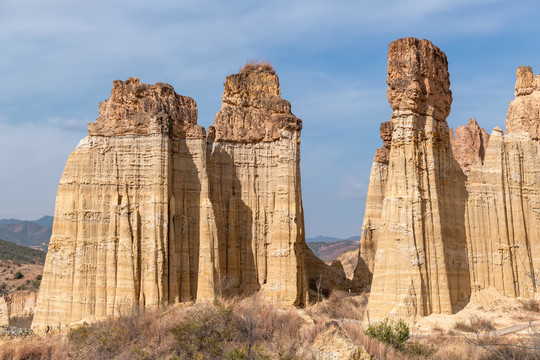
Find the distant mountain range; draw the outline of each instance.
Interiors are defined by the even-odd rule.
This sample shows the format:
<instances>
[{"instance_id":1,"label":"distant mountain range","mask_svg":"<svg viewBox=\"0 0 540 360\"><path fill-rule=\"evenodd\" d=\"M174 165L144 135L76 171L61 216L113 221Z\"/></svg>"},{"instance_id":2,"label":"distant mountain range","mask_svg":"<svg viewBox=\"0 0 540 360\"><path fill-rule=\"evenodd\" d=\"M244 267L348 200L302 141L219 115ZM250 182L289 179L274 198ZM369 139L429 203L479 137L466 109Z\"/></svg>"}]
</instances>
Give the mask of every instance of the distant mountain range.
<instances>
[{"instance_id":1,"label":"distant mountain range","mask_svg":"<svg viewBox=\"0 0 540 360\"><path fill-rule=\"evenodd\" d=\"M350 251L358 251L360 239L360 236L355 236L345 239L341 239L333 237L321 236L306 239L307 244L316 256L325 261L331 261L343 254Z\"/></svg>"},{"instance_id":2,"label":"distant mountain range","mask_svg":"<svg viewBox=\"0 0 540 360\"><path fill-rule=\"evenodd\" d=\"M16 244L42 250L47 251L52 232L53 218L52 216L45 216L37 220L32 221L13 219L6 219L0 220L0 239L2 239Z\"/></svg>"},{"instance_id":3,"label":"distant mountain range","mask_svg":"<svg viewBox=\"0 0 540 360\"><path fill-rule=\"evenodd\" d=\"M353 236L345 239L320 235L315 237L310 238L306 238L306 242L329 242L348 241L360 241L360 236Z\"/></svg>"}]
</instances>

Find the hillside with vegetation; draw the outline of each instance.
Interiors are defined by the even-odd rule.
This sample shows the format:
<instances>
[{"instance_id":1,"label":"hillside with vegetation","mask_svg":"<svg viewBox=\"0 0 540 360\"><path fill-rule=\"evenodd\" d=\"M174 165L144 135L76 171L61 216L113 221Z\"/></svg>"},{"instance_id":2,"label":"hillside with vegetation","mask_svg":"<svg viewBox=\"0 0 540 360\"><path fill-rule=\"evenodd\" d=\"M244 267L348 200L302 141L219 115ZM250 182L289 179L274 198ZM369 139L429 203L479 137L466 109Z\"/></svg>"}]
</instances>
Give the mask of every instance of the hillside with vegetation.
<instances>
[{"instance_id":1,"label":"hillside with vegetation","mask_svg":"<svg viewBox=\"0 0 540 360\"><path fill-rule=\"evenodd\" d=\"M20 263L31 264L44 264L46 255L46 252L39 250L33 249L25 246L21 246L11 242L0 239L0 260L3 261L9 260Z\"/></svg>"}]
</instances>

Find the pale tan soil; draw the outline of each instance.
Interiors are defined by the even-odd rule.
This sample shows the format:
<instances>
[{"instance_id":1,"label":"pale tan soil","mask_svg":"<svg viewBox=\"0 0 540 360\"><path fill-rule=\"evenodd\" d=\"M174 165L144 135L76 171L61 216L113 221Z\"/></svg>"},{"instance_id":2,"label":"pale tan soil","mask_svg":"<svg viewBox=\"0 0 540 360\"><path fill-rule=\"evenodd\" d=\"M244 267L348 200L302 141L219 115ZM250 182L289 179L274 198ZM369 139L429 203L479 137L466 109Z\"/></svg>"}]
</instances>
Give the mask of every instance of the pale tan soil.
<instances>
[{"instance_id":1,"label":"pale tan soil","mask_svg":"<svg viewBox=\"0 0 540 360\"><path fill-rule=\"evenodd\" d=\"M500 330L521 324L540 321L540 312L535 312L524 309L523 302L530 299L514 299L503 296L495 288L488 288L473 295L470 302L460 311L455 314L450 315L440 314L435 314L422 318L410 322L412 332L416 334L446 334L454 332L459 333L455 328L457 322L462 322L469 325L476 318L486 319L491 322L496 330ZM528 330L522 329L521 332Z\"/></svg>"}]
</instances>

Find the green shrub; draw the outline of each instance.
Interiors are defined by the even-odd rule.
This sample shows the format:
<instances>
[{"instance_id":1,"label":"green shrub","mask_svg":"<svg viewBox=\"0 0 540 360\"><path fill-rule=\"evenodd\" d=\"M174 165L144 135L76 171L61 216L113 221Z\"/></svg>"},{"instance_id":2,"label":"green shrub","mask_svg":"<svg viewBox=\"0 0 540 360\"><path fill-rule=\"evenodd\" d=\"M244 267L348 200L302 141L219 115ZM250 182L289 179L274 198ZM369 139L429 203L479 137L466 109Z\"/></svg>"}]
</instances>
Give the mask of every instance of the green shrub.
<instances>
[{"instance_id":1,"label":"green shrub","mask_svg":"<svg viewBox=\"0 0 540 360\"><path fill-rule=\"evenodd\" d=\"M24 275L19 271L18 271L14 274L14 278L16 279L20 279L24 277Z\"/></svg>"},{"instance_id":2,"label":"green shrub","mask_svg":"<svg viewBox=\"0 0 540 360\"><path fill-rule=\"evenodd\" d=\"M389 344L398 349L402 349L405 342L409 339L410 333L408 325L401 319L396 322L390 322L386 319L377 325L371 326L366 329L365 334L384 343Z\"/></svg>"}]
</instances>

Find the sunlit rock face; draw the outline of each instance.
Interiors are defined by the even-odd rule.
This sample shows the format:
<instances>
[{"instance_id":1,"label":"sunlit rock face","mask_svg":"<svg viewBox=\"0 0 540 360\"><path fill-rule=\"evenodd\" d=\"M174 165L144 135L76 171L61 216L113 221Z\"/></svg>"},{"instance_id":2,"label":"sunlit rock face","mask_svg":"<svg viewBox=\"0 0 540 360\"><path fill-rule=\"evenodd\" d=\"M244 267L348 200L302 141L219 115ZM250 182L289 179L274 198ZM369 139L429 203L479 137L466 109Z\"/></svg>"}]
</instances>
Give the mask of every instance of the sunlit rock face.
<instances>
[{"instance_id":1,"label":"sunlit rock face","mask_svg":"<svg viewBox=\"0 0 540 360\"><path fill-rule=\"evenodd\" d=\"M510 104L506 121L506 134L496 127L491 134L483 163L472 166L467 182L468 198L466 212L466 226L471 265L471 284L474 290L494 287L502 294L513 297L533 297L537 291L537 284L535 280L538 275L540 258L540 161L539 157L540 91L540 77L535 77L531 67L520 66L517 71L515 98Z\"/></svg>"},{"instance_id":2,"label":"sunlit rock face","mask_svg":"<svg viewBox=\"0 0 540 360\"><path fill-rule=\"evenodd\" d=\"M465 176L453 156L446 119L449 114L452 100L446 55L426 39L403 38L390 44L388 59L388 98L393 110L389 130L383 131L383 141L391 131L391 139L385 141L383 148L390 146L390 151L378 151L374 161L362 235L360 259L357 271L359 278L363 273L373 273L369 303L370 317L377 318L392 316L422 316L434 313L451 313L460 301L468 297L470 290L463 221L463 204L465 192L464 181Z\"/></svg>"},{"instance_id":3,"label":"sunlit rock face","mask_svg":"<svg viewBox=\"0 0 540 360\"><path fill-rule=\"evenodd\" d=\"M9 325L10 321L9 304L5 297L4 296L0 296L0 326L7 325Z\"/></svg>"},{"instance_id":4,"label":"sunlit rock face","mask_svg":"<svg viewBox=\"0 0 540 360\"><path fill-rule=\"evenodd\" d=\"M114 82L110 98L100 105L100 114L96 122L89 124L89 135L83 139L68 159L58 189L53 230L33 325L36 329L117 315L136 306L149 307L185 302L213 300L216 295L248 295L261 290L268 299L283 305L303 305L307 303L308 283L305 255L304 225L300 181L300 131L303 124L291 112L289 103L281 98L278 77L270 67L252 67L226 79L222 108L208 134L197 123L197 107L192 98L179 95L168 84L145 85L135 78Z\"/></svg>"},{"instance_id":5,"label":"sunlit rock face","mask_svg":"<svg viewBox=\"0 0 540 360\"><path fill-rule=\"evenodd\" d=\"M96 122L89 124L89 136L83 139L68 159L58 188L53 231L46 262L33 327L38 328L57 323L67 324L81 320L116 315L136 305L144 307L191 300L213 296L212 245L216 231L211 207L209 203L206 163L206 142L204 129L196 124L197 110L196 103L190 98L176 94L170 85L159 83L152 85L142 84L136 77L124 81L114 81L110 99L100 105L100 114ZM204 273L199 271L200 261L207 262Z\"/></svg>"},{"instance_id":6,"label":"sunlit rock face","mask_svg":"<svg viewBox=\"0 0 540 360\"><path fill-rule=\"evenodd\" d=\"M446 120L452 102L445 54L428 41L408 38L395 41L390 46L388 61L388 97L393 110L390 124L382 123L381 132L383 147L376 152L371 174L358 263L354 278L371 291L368 308L371 318L424 316L434 313L451 313L463 308L473 292L492 287L509 297L533 297L537 291L536 280L540 256L540 159L538 154L540 114L540 77L535 75L530 67L518 67L515 96L509 107L505 133L496 127L490 137L472 118L466 126L457 127L455 134L447 125Z\"/></svg>"},{"instance_id":7,"label":"sunlit rock face","mask_svg":"<svg viewBox=\"0 0 540 360\"><path fill-rule=\"evenodd\" d=\"M220 289L227 295L250 294L259 290L270 300L283 304L303 305L307 302L308 282L305 255L305 240L300 178L300 133L303 123L292 114L290 104L281 98L278 76L270 67L252 66L228 77L225 81L222 106L208 132L214 135L208 157L211 201L214 205L218 235L221 280Z\"/></svg>"}]
</instances>

